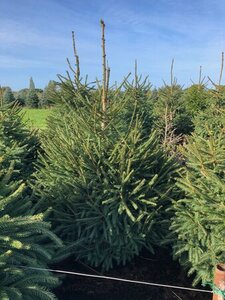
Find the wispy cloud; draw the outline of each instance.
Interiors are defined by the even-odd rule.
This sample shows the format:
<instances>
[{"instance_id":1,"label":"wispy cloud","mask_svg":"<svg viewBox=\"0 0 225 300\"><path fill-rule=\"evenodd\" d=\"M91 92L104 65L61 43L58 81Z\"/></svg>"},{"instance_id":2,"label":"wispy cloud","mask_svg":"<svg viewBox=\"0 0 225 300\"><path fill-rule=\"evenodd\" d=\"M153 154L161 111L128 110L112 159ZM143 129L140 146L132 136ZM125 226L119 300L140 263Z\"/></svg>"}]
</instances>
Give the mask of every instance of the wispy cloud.
<instances>
[{"instance_id":1,"label":"wispy cloud","mask_svg":"<svg viewBox=\"0 0 225 300\"><path fill-rule=\"evenodd\" d=\"M33 59L34 60L26 59L20 59L16 57L7 55L0 55L0 64L1 68L8 68L6 69L13 68L19 68L21 69L26 68L30 68L35 67L35 68L39 67L40 68L46 67L50 67L54 66L48 61L41 60L37 60Z\"/></svg>"},{"instance_id":2,"label":"wispy cloud","mask_svg":"<svg viewBox=\"0 0 225 300\"><path fill-rule=\"evenodd\" d=\"M39 31L32 28L27 27L26 25L19 22L6 21L4 22L0 22L0 27L2 28L0 32L1 47L27 46L40 47L45 47L54 48L61 47L67 43L69 39L62 36L57 36L57 34L52 34L48 32Z\"/></svg>"}]
</instances>

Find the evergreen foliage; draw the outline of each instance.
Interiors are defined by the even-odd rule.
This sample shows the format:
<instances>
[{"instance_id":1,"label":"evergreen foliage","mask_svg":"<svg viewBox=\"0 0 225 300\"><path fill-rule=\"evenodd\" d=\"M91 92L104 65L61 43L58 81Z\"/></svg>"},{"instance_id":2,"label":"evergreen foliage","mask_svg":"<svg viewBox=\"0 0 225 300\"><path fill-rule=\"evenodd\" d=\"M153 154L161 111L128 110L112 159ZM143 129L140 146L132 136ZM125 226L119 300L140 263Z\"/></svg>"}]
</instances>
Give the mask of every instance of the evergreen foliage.
<instances>
[{"instance_id":1,"label":"evergreen foliage","mask_svg":"<svg viewBox=\"0 0 225 300\"><path fill-rule=\"evenodd\" d=\"M29 89L28 94L27 92L26 104L28 107L33 108L38 108L39 104L39 99L37 94L35 90L36 89Z\"/></svg>"},{"instance_id":2,"label":"evergreen foliage","mask_svg":"<svg viewBox=\"0 0 225 300\"><path fill-rule=\"evenodd\" d=\"M43 215L39 214L33 215L32 210L31 201L27 198L23 198L23 192L25 188L25 184L21 181L13 181L15 171L13 166L15 158L19 159L21 148L15 145L11 148L7 147L1 139L0 142L0 242L0 299L11 300L17 300L26 299L35 300L43 299L50 300L56 297L48 290L58 285L58 279L53 276L48 272L29 269L29 267L34 268L46 268L51 256L54 247L61 245L60 241L50 231L50 224L43 222Z\"/></svg>"},{"instance_id":3,"label":"evergreen foliage","mask_svg":"<svg viewBox=\"0 0 225 300\"><path fill-rule=\"evenodd\" d=\"M26 101L28 92L30 90L26 89L23 89L19 91L16 96L16 99L19 104L19 105L24 106L26 105Z\"/></svg>"},{"instance_id":4,"label":"evergreen foliage","mask_svg":"<svg viewBox=\"0 0 225 300\"><path fill-rule=\"evenodd\" d=\"M182 101L181 101L183 93L182 86L178 85L176 79L172 77L170 85L166 84L162 87L158 89L157 93L155 92L153 96L153 113L155 117L155 125L161 137L162 143L165 148L172 154L176 153L176 149L181 140L183 135L189 133L193 130L193 124L192 126L191 116L186 113L185 109L182 105Z\"/></svg>"},{"instance_id":5,"label":"evergreen foliage","mask_svg":"<svg viewBox=\"0 0 225 300\"><path fill-rule=\"evenodd\" d=\"M225 109L223 108L218 107L214 105L210 105L205 111L199 113L193 120L195 128L195 133L203 137L208 137L209 133L215 132L219 132L223 129L225 122Z\"/></svg>"},{"instance_id":6,"label":"evergreen foliage","mask_svg":"<svg viewBox=\"0 0 225 300\"><path fill-rule=\"evenodd\" d=\"M29 90L35 90L35 86L32 76L30 79L29 86Z\"/></svg>"},{"instance_id":7,"label":"evergreen foliage","mask_svg":"<svg viewBox=\"0 0 225 300\"><path fill-rule=\"evenodd\" d=\"M64 87L64 95L72 95L67 102L62 95L63 106L48 121L49 130L43 140L43 147L45 154L41 159L41 167L37 177L37 193L43 198L39 205L44 208L50 205L54 207L54 211L51 217L55 230L68 246L58 254L58 258L62 258L71 253L89 264L107 269L115 265L127 262L140 252L143 247L147 247L153 252L154 245L158 244L167 231L169 221L165 211L175 193L173 189L177 166L172 158L168 158L161 148L157 135L148 128L149 134L144 136L145 126L145 117L141 112L132 114L132 118L122 117L129 126L123 124L121 132L121 124L114 122L121 112L119 108L129 101L133 93L123 93L117 90L109 92L110 104L106 114L102 114L100 105L101 92L89 89L79 81L73 82L67 80L62 83ZM101 125L104 119L105 123L104 130ZM127 114L127 110L123 111Z\"/></svg>"},{"instance_id":8,"label":"evergreen foliage","mask_svg":"<svg viewBox=\"0 0 225 300\"><path fill-rule=\"evenodd\" d=\"M224 172L225 168L225 147L224 122L216 131L208 130L207 136L205 133L210 124L205 124L205 130L203 136L195 134L189 139L184 151L184 154L187 161L187 167L181 179L178 179L178 185L185 193L185 197L174 203L175 216L171 228L176 234L176 239L174 243L174 250L175 256L179 258L181 264L189 269L189 274L196 273L195 284L200 280L204 282L212 280L215 265L225 261L225 254L224 250L225 244L225 217L225 176Z\"/></svg>"},{"instance_id":9,"label":"evergreen foliage","mask_svg":"<svg viewBox=\"0 0 225 300\"><path fill-rule=\"evenodd\" d=\"M124 82L124 89L123 93L124 103L123 102L117 117L119 121L114 121L121 124L122 131L126 131L126 130L130 125L132 118L137 118L135 117L140 116L143 121L143 135L149 136L148 135L152 131L154 118L153 113L152 101L151 92L151 86L149 82L147 77L142 81L142 77L135 74L135 79L131 83L126 79ZM122 127L125 126L125 128Z\"/></svg>"},{"instance_id":10,"label":"evergreen foliage","mask_svg":"<svg viewBox=\"0 0 225 300\"><path fill-rule=\"evenodd\" d=\"M182 98L183 105L185 108L187 114L192 116L193 117L197 115L198 113L203 111L208 108L209 104L210 97L209 93L206 89L205 85L203 84L193 84L193 85L185 90L183 95Z\"/></svg>"},{"instance_id":11,"label":"evergreen foliage","mask_svg":"<svg viewBox=\"0 0 225 300\"><path fill-rule=\"evenodd\" d=\"M15 98L12 92L11 88L7 87L4 92L3 97L3 101L8 104L14 102L15 100Z\"/></svg>"},{"instance_id":12,"label":"evergreen foliage","mask_svg":"<svg viewBox=\"0 0 225 300\"><path fill-rule=\"evenodd\" d=\"M210 90L210 95L213 103L218 107L223 107L224 109L225 105L225 85L215 84L214 83L214 88Z\"/></svg>"},{"instance_id":13,"label":"evergreen foliage","mask_svg":"<svg viewBox=\"0 0 225 300\"><path fill-rule=\"evenodd\" d=\"M219 85L215 85L214 89L209 90L208 93L208 104L206 108L197 114L193 120L195 127L195 132L199 135L204 137L208 137L209 132L221 132L221 130L223 130L225 122L225 91L224 86Z\"/></svg>"},{"instance_id":14,"label":"evergreen foliage","mask_svg":"<svg viewBox=\"0 0 225 300\"><path fill-rule=\"evenodd\" d=\"M41 98L40 105L42 107L48 107L52 106L55 102L55 98L57 97L57 86L55 81L51 80L48 84L46 88L44 90Z\"/></svg>"},{"instance_id":15,"label":"evergreen foliage","mask_svg":"<svg viewBox=\"0 0 225 300\"><path fill-rule=\"evenodd\" d=\"M223 69L223 53L219 84L213 84L213 88L208 90L201 79L201 67L199 82L184 90L173 76L173 61L171 68L171 82L158 89L152 90L147 78L143 79L137 75L137 67L135 63L135 78L130 83L127 76L119 88L115 87L109 88L110 69L106 63L104 21L101 19L102 37L103 80L95 82L95 86L88 85L87 79L83 82L80 76L79 58L76 52L74 33L73 42L76 70L68 62L75 78L59 76L60 83L51 80L45 90L37 89L31 76L29 89L23 89L16 95L20 106L26 105L31 108L57 106L53 114L48 120L48 128L43 135L38 171L34 175L34 164L36 163L39 141L35 133L26 128L22 120L23 116L10 88L6 87L0 89L2 97L0 108L0 299L9 300L30 299L56 299L50 290L58 284L58 280L47 271L31 269L35 268L47 268L48 263L64 259L70 255L91 265L105 270L129 261L145 247L153 254L157 246L172 240L174 257L195 276L194 283L212 281L213 271L216 264L225 261L225 217L225 127L225 86L221 85ZM179 158L179 148L182 152L184 165L181 170L174 158L174 154ZM36 198L30 198L31 188L27 186L28 182L35 187ZM43 221L47 218L52 224L54 235L50 230L50 223ZM64 242L64 247L55 234L59 235ZM184 147L180 145L184 140L188 141Z\"/></svg>"},{"instance_id":16,"label":"evergreen foliage","mask_svg":"<svg viewBox=\"0 0 225 300\"><path fill-rule=\"evenodd\" d=\"M34 170L34 164L37 158L37 152L39 148L39 141L35 131L30 131L24 123L22 114L21 109L16 103L7 105L3 103L0 106L0 121L1 139L4 143L10 150L16 143L20 148L19 159L15 159L15 168L17 171L14 175L15 178L20 179L27 180L32 174Z\"/></svg>"},{"instance_id":17,"label":"evergreen foliage","mask_svg":"<svg viewBox=\"0 0 225 300\"><path fill-rule=\"evenodd\" d=\"M19 109L16 105L6 105L1 102L0 111L0 275L0 299L11 300L33 299L37 300L45 299L50 300L56 297L48 290L58 285L58 279L53 276L47 271L34 270L31 268L47 268L47 264L50 260L55 248L61 246L61 242L50 230L50 224L43 222L44 214L35 214L34 208L30 199L27 195L27 190L26 181L32 172L32 156L29 157L34 150L34 146L36 141L28 132L22 124Z\"/></svg>"}]
</instances>

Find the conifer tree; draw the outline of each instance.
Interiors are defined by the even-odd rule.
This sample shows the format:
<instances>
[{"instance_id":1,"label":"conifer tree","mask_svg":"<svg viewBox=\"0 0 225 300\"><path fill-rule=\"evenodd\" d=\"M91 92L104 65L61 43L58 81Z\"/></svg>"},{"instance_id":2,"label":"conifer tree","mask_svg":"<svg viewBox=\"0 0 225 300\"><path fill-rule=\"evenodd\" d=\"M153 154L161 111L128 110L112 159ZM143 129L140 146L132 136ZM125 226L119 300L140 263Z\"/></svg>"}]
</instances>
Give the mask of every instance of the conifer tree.
<instances>
[{"instance_id":1,"label":"conifer tree","mask_svg":"<svg viewBox=\"0 0 225 300\"><path fill-rule=\"evenodd\" d=\"M193 84L192 86L185 90L183 95L182 98L182 103L185 108L187 113L191 115L193 117L199 113L200 112L204 111L209 105L209 94L204 84Z\"/></svg>"},{"instance_id":2,"label":"conifer tree","mask_svg":"<svg viewBox=\"0 0 225 300\"><path fill-rule=\"evenodd\" d=\"M175 216L171 228L176 234L176 239L174 243L174 255L179 258L182 265L189 269L189 274L195 273L195 279L194 283L201 281L205 282L212 281L215 265L225 261L225 254L224 250L225 244L225 217L225 178L224 174L225 166L225 145L224 124L215 130L209 130L210 125L205 122L203 126L206 127L202 136L195 134L190 138L187 145L184 150L184 155L187 162L187 166L182 178L178 180L178 186L183 190L185 194L184 198L174 203Z\"/></svg>"},{"instance_id":3,"label":"conifer tree","mask_svg":"<svg viewBox=\"0 0 225 300\"><path fill-rule=\"evenodd\" d=\"M198 114L193 120L193 121L195 128L195 132L197 135L207 138L210 132L214 132L214 133L222 130L224 126L225 120L225 109L214 104L211 104L208 108Z\"/></svg>"},{"instance_id":4,"label":"conifer tree","mask_svg":"<svg viewBox=\"0 0 225 300\"><path fill-rule=\"evenodd\" d=\"M12 92L11 88L7 87L4 92L3 97L4 102L8 104L14 102L15 100L15 98Z\"/></svg>"},{"instance_id":5,"label":"conifer tree","mask_svg":"<svg viewBox=\"0 0 225 300\"><path fill-rule=\"evenodd\" d=\"M0 299L14 300L31 299L38 300L45 299L50 300L56 297L48 290L58 285L58 280L47 271L32 269L33 268L47 268L47 264L50 260L55 248L61 246L61 242L50 230L50 224L43 222L44 216L42 213L36 214L32 203L26 192L27 188L26 183L27 175L25 171L29 164L29 159L26 161L26 156L32 148L29 148L29 140L28 133L20 122L20 118L18 112L17 107L3 104L3 99L1 99L0 114L0 242Z\"/></svg>"},{"instance_id":6,"label":"conifer tree","mask_svg":"<svg viewBox=\"0 0 225 300\"><path fill-rule=\"evenodd\" d=\"M30 77L29 88L29 90L35 90L35 85L32 77Z\"/></svg>"},{"instance_id":7,"label":"conifer tree","mask_svg":"<svg viewBox=\"0 0 225 300\"><path fill-rule=\"evenodd\" d=\"M33 108L38 108L39 104L39 99L37 94L35 90L36 89L29 89L28 94L27 92L26 104L28 107Z\"/></svg>"},{"instance_id":8,"label":"conifer tree","mask_svg":"<svg viewBox=\"0 0 225 300\"><path fill-rule=\"evenodd\" d=\"M47 268L47 263L50 262L51 255L54 248L61 246L61 242L50 231L50 224L43 222L44 214L34 214L32 210L32 203L28 198L24 198L23 193L26 188L25 183L21 181L13 181L15 171L14 164L19 161L20 153L23 149L15 144L13 147L6 146L2 138L3 133L0 126L0 242L0 299L15 300L29 299L40 300L42 299L51 300L56 298L49 290L58 284L58 279L52 275L47 271L31 269L34 268Z\"/></svg>"},{"instance_id":9,"label":"conifer tree","mask_svg":"<svg viewBox=\"0 0 225 300\"><path fill-rule=\"evenodd\" d=\"M123 126L129 126L132 119L139 115L143 120L144 135L148 135L152 131L154 118L153 113L152 98L151 89L151 85L148 81L148 76L142 80L142 76L138 76L137 71L137 62L135 62L135 73L134 80L130 83L128 80L128 78L124 80L124 89L123 94L124 102L118 114L118 120L114 122L119 122Z\"/></svg>"},{"instance_id":10,"label":"conifer tree","mask_svg":"<svg viewBox=\"0 0 225 300\"><path fill-rule=\"evenodd\" d=\"M139 253L141 249L145 246L152 250L154 245L158 244L168 227L168 216L163 214L170 202L170 198L174 196L173 185L177 167L172 158L168 159L160 146L156 133L151 133L148 138L143 135L143 120L136 117L124 136L114 128L115 124L110 125L102 132L97 115L99 111L94 114L96 107L92 107L90 111L86 105L84 110L74 111L57 119L55 114L53 119L49 119L50 134L46 136L43 142L43 148L46 154L41 160L43 167L37 175L38 180L37 192L42 198L44 208L49 205L54 206L54 213L51 217L56 230L64 241L68 244L68 248L63 250L60 255L64 256L68 252L92 265L100 266L106 269L112 267L115 263L119 264L124 263ZM90 103L91 99L83 99Z\"/></svg>"},{"instance_id":11,"label":"conifer tree","mask_svg":"<svg viewBox=\"0 0 225 300\"><path fill-rule=\"evenodd\" d=\"M186 167L183 171L182 177L178 181L178 185L184 193L183 199L173 203L175 215L172 222L171 230L176 233L174 244L174 255L179 258L180 262L189 270L189 274L195 274L194 284L200 281L204 283L208 282L212 282L215 265L224 261L225 257L224 253L225 241L224 227L225 227L224 217L225 211L225 175L224 171L225 163L225 129L224 90L221 84L223 69L223 53L222 58L220 77L217 85L209 78L214 87L212 90L207 91L207 96L203 94L203 100L206 97L206 101L201 101L198 103L202 109L194 119L195 131L193 135L188 139L187 144L183 149L183 153L186 163Z\"/></svg>"},{"instance_id":12,"label":"conifer tree","mask_svg":"<svg viewBox=\"0 0 225 300\"><path fill-rule=\"evenodd\" d=\"M129 121L124 117L126 124L121 132L121 125L116 121L121 108L127 103L134 94L122 93L120 88L113 91L108 89L108 78L105 59L104 34L103 36L103 80L97 91L93 91L86 83L83 84L76 72L74 82L70 77L62 79L61 85L64 91L61 95L61 107L48 119L48 129L43 140L43 146L44 154L41 158L39 171L36 175L37 182L36 193L41 199L39 203L42 209L50 205L54 207L51 217L55 230L64 241L67 246L57 254L59 259L71 254L89 264L107 269L117 264L125 263L139 253L144 246L153 251L153 247L161 241L168 230L169 216L164 212L176 194L173 188L177 167L173 159L168 157L162 149L156 134L149 129L148 135L144 134L146 127L144 114L135 112L135 107L131 113L132 117ZM105 22L101 22L103 30Z\"/></svg>"},{"instance_id":13,"label":"conifer tree","mask_svg":"<svg viewBox=\"0 0 225 300\"><path fill-rule=\"evenodd\" d=\"M225 86L221 84L223 72L224 60L224 53L222 53L222 57L220 74L218 83L215 83L209 78L213 86L213 88L207 91L208 100L206 108L204 109L195 116L194 120L195 130L196 134L206 138L210 132L213 133L220 132L223 130L225 122Z\"/></svg>"},{"instance_id":14,"label":"conifer tree","mask_svg":"<svg viewBox=\"0 0 225 300\"><path fill-rule=\"evenodd\" d=\"M182 135L187 133L186 128L190 122L190 117L184 111L182 106L181 99L183 92L181 86L177 84L177 81L173 74L173 62L172 60L171 71L171 81L169 85L165 83L163 87L158 89L157 94L157 98L154 94L155 100L153 103L154 114L156 118L155 124L161 136L163 146L172 154L176 153L176 148L182 138Z\"/></svg>"},{"instance_id":15,"label":"conifer tree","mask_svg":"<svg viewBox=\"0 0 225 300\"><path fill-rule=\"evenodd\" d=\"M39 98L37 94L37 91L36 91L34 82L32 76L30 79L29 89L26 97L26 106L30 107L31 108L38 108L39 104Z\"/></svg>"},{"instance_id":16,"label":"conifer tree","mask_svg":"<svg viewBox=\"0 0 225 300\"><path fill-rule=\"evenodd\" d=\"M16 96L16 100L20 106L24 106L26 105L26 101L27 97L28 89L23 89L19 91Z\"/></svg>"},{"instance_id":17,"label":"conifer tree","mask_svg":"<svg viewBox=\"0 0 225 300\"><path fill-rule=\"evenodd\" d=\"M37 136L36 131L28 129L24 123L23 118L23 114L21 113L21 109L16 103L8 105L1 103L0 106L0 127L2 132L2 136L1 138L5 145L10 148L16 143L21 149L18 163L16 163L15 167L18 171L16 177L16 178L26 180L30 177L34 170L34 164L37 158L37 153L40 144Z\"/></svg>"},{"instance_id":18,"label":"conifer tree","mask_svg":"<svg viewBox=\"0 0 225 300\"><path fill-rule=\"evenodd\" d=\"M56 82L52 80L51 80L45 88L43 92L42 97L40 102L40 106L43 107L49 107L53 105L55 101L55 98L57 98Z\"/></svg>"}]
</instances>

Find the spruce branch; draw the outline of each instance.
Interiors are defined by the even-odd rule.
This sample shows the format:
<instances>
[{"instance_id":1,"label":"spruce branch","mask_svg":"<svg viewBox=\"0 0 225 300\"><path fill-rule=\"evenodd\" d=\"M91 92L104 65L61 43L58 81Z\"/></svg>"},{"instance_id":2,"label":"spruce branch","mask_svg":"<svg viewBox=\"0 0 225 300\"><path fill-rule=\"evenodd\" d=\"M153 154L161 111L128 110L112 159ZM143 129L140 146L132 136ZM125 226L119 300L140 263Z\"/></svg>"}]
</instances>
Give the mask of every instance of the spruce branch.
<instances>
[{"instance_id":1,"label":"spruce branch","mask_svg":"<svg viewBox=\"0 0 225 300\"><path fill-rule=\"evenodd\" d=\"M80 68L79 57L77 53L75 39L75 35L74 31L72 31L72 35L73 47L74 54L76 62L76 79L79 79L80 75Z\"/></svg>"},{"instance_id":2,"label":"spruce branch","mask_svg":"<svg viewBox=\"0 0 225 300\"><path fill-rule=\"evenodd\" d=\"M1 108L3 105L3 90L1 86L0 87L0 102Z\"/></svg>"},{"instance_id":3,"label":"spruce branch","mask_svg":"<svg viewBox=\"0 0 225 300\"><path fill-rule=\"evenodd\" d=\"M165 147L167 143L170 138L168 137L171 132L171 131L173 127L172 123L173 119L173 112L171 111L172 107L169 107L168 100L166 97L165 102L165 109L164 120L165 124L164 133L164 139L163 144ZM174 59L172 59L172 61L170 71L170 96L172 99L173 95L174 79L173 71L174 65Z\"/></svg>"},{"instance_id":4,"label":"spruce branch","mask_svg":"<svg viewBox=\"0 0 225 300\"><path fill-rule=\"evenodd\" d=\"M224 62L224 52L222 52L221 63L220 73L219 82L219 87L221 84L223 74Z\"/></svg>"},{"instance_id":5,"label":"spruce branch","mask_svg":"<svg viewBox=\"0 0 225 300\"><path fill-rule=\"evenodd\" d=\"M106 124L106 119L107 101L108 88L109 80L110 70L111 69L107 68L106 61L105 41L105 24L103 20L101 18L100 22L102 30L102 100L101 98L102 106L103 120L101 125L102 127L102 129L104 129Z\"/></svg>"},{"instance_id":6,"label":"spruce branch","mask_svg":"<svg viewBox=\"0 0 225 300\"><path fill-rule=\"evenodd\" d=\"M135 87L137 90L138 80L138 69L136 68L138 68L137 64L137 60L135 58Z\"/></svg>"},{"instance_id":7,"label":"spruce branch","mask_svg":"<svg viewBox=\"0 0 225 300\"><path fill-rule=\"evenodd\" d=\"M208 79L215 88L217 88L217 84L208 76Z\"/></svg>"},{"instance_id":8,"label":"spruce branch","mask_svg":"<svg viewBox=\"0 0 225 300\"><path fill-rule=\"evenodd\" d=\"M223 74L224 62L224 52L222 52L221 62L220 71L220 75L218 84L216 84L208 75L208 79L216 89L221 85L222 78Z\"/></svg>"},{"instance_id":9,"label":"spruce branch","mask_svg":"<svg viewBox=\"0 0 225 300\"><path fill-rule=\"evenodd\" d=\"M206 85L208 81L207 80L204 84L204 82L206 78L204 75L202 78L202 66L200 66L199 75L199 84L198 82L199 89L204 85Z\"/></svg>"},{"instance_id":10,"label":"spruce branch","mask_svg":"<svg viewBox=\"0 0 225 300\"><path fill-rule=\"evenodd\" d=\"M107 67L106 74L106 87L105 96L107 100L108 98L109 85L110 71L110 67Z\"/></svg>"},{"instance_id":11,"label":"spruce branch","mask_svg":"<svg viewBox=\"0 0 225 300\"><path fill-rule=\"evenodd\" d=\"M71 70L74 75L74 80L76 85L79 85L80 80L81 82L80 74L80 70L79 57L77 53L75 41L75 35L73 30L72 33L72 37L73 49L75 60L75 67L74 69L69 59L68 58L66 59L70 70Z\"/></svg>"},{"instance_id":12,"label":"spruce branch","mask_svg":"<svg viewBox=\"0 0 225 300\"><path fill-rule=\"evenodd\" d=\"M199 87L202 83L202 66L200 66L199 75Z\"/></svg>"},{"instance_id":13,"label":"spruce branch","mask_svg":"<svg viewBox=\"0 0 225 300\"><path fill-rule=\"evenodd\" d=\"M172 89L174 82L173 67L174 69L174 57L172 60L170 72L171 86Z\"/></svg>"},{"instance_id":14,"label":"spruce branch","mask_svg":"<svg viewBox=\"0 0 225 300\"><path fill-rule=\"evenodd\" d=\"M75 76L76 78L76 73L73 67L72 66L72 65L69 59L67 58L66 60L69 67L69 68Z\"/></svg>"}]
</instances>

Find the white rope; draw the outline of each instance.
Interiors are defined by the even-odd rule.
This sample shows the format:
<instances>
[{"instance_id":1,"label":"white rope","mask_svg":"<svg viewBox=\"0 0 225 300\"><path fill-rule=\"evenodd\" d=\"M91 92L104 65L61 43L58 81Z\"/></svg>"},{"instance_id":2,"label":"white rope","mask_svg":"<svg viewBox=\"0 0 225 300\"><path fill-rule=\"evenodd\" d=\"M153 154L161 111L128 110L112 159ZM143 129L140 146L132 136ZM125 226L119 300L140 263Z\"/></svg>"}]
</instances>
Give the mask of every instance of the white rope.
<instances>
[{"instance_id":1,"label":"white rope","mask_svg":"<svg viewBox=\"0 0 225 300\"><path fill-rule=\"evenodd\" d=\"M151 286L166 288L176 289L189 291L198 292L209 293L213 293L212 291L203 289L190 288L186 287L170 285L154 283L143 281L132 280L120 278L112 277L108 276L96 275L83 273L67 271L59 270L55 269L51 269L39 268L32 267L18 266L25 269L29 269L43 271L47 271L57 273L72 275L87 277L95 278L100 279L112 280L116 281L125 282L129 283L146 285Z\"/></svg>"}]
</instances>

